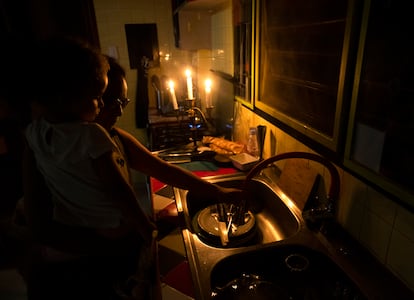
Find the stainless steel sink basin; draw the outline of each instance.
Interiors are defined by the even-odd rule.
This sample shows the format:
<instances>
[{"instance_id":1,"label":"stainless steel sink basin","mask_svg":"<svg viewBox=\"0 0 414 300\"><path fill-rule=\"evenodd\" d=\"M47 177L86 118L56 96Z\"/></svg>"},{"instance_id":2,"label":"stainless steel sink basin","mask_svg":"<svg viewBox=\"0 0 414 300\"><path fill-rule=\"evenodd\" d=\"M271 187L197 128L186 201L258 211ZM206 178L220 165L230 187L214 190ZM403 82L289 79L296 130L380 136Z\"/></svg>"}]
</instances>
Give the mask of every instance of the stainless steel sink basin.
<instances>
[{"instance_id":1,"label":"stainless steel sink basin","mask_svg":"<svg viewBox=\"0 0 414 300\"><path fill-rule=\"evenodd\" d=\"M204 239L198 234L198 230L194 224L194 220L199 212L215 203L215 200L207 195L202 197L196 195L185 190L174 188L174 195L182 227L182 235L184 240L185 248L193 281L195 288L195 299L211 299L210 276L213 267L224 258L237 254L285 242L308 240L308 231L300 211L292 200L284 194L271 178L261 175L251 179L249 189L253 196L247 200L247 207L254 215L257 228L257 236L247 243L235 245L231 244L225 247ZM203 177L210 182L228 187L241 187L246 174L241 173L237 174Z\"/></svg>"},{"instance_id":2,"label":"stainless steel sink basin","mask_svg":"<svg viewBox=\"0 0 414 300\"><path fill-rule=\"evenodd\" d=\"M252 279L257 280L253 285L264 286L264 292L282 295L294 292L286 291L286 285L291 281L283 281L287 277L295 275L292 279L300 283L299 279L305 276L312 277L320 276L317 270L320 268L328 273L335 271L338 276L338 280L330 281L330 275L321 276L321 281L325 286L316 291L320 292L329 286L328 291L333 286L342 282L343 274L327 260L310 251L306 252L306 258L302 257L306 248L287 248L293 245L311 246L316 249L320 243L305 222L303 215L296 202L283 192L277 184L280 173L270 164L280 159L291 158L316 159L312 154L294 153L288 155L280 155L260 163L247 174L243 174L224 176L214 176L204 179L221 186L245 188L250 192L246 207L255 217L257 236L248 242L235 245L231 244L223 246L200 235L196 220L198 215L202 211L214 204L216 200L208 195L199 196L185 190L175 189L175 196L177 207L182 223L182 233L196 294L195 299L211 299L213 289L223 289L227 286L232 286L235 279L237 284ZM328 165L332 179L331 187L327 199L336 199L338 177L335 167L324 161L324 165ZM288 253L296 254L291 257L292 269L299 269L301 261L309 264L310 268L292 274L282 268ZM226 295L222 299L250 299L252 295L247 294L247 298L239 298ZM317 298L302 297L301 299L323 299ZM275 299L277 298L261 298L261 294L258 299ZM302 290L307 286L302 282ZM279 296L277 299L285 299Z\"/></svg>"},{"instance_id":3,"label":"stainless steel sink basin","mask_svg":"<svg viewBox=\"0 0 414 300\"><path fill-rule=\"evenodd\" d=\"M288 299L366 299L357 287L339 267L325 254L317 250L301 245L277 245L236 254L225 258L216 264L212 270L210 280L211 295L212 299Z\"/></svg>"},{"instance_id":4,"label":"stainless steel sink basin","mask_svg":"<svg viewBox=\"0 0 414 300\"><path fill-rule=\"evenodd\" d=\"M250 181L249 185L250 196L247 200L247 207L254 217L256 235L244 243L231 243L231 237L229 245L231 247L262 244L266 244L283 240L296 234L299 230L301 226L301 220L300 215L296 215L294 204L275 186L270 186L270 184L262 180L255 179ZM198 225L197 218L200 211L213 204L215 199L207 196L202 197L195 195L190 192L186 192L181 196L185 198L183 202L183 210L186 218L187 226L193 233L198 235L201 240L207 244L218 247L222 246L219 240L203 235ZM217 177L208 181L222 186L229 187L241 187L244 177L240 176L238 177Z\"/></svg>"}]
</instances>

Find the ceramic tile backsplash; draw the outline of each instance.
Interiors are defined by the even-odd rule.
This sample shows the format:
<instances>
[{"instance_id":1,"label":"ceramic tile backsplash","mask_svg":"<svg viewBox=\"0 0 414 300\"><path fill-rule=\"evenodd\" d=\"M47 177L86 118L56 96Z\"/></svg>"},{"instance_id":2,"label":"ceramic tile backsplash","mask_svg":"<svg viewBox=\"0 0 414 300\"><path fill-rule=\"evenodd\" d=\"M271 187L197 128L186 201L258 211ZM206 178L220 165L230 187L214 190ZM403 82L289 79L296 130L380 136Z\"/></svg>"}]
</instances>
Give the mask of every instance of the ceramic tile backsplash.
<instances>
[{"instance_id":1,"label":"ceramic tile backsplash","mask_svg":"<svg viewBox=\"0 0 414 300\"><path fill-rule=\"evenodd\" d=\"M395 222L394 229L404 234L407 238L408 239L414 242L414 214L405 209L401 207L398 207L397 210L396 218Z\"/></svg>"},{"instance_id":2,"label":"ceramic tile backsplash","mask_svg":"<svg viewBox=\"0 0 414 300\"><path fill-rule=\"evenodd\" d=\"M341 225L355 238L359 240L362 221L366 207L367 189L366 185L362 183L354 177L347 173L343 172L341 183L340 194L340 199L338 205L338 220Z\"/></svg>"},{"instance_id":3,"label":"ceramic tile backsplash","mask_svg":"<svg viewBox=\"0 0 414 300\"><path fill-rule=\"evenodd\" d=\"M414 258L413 254L414 252L414 241L413 237L414 233L414 215L399 207L397 214L395 225L391 237L387 259L387 266L413 290L414 290Z\"/></svg>"},{"instance_id":4,"label":"ceramic tile backsplash","mask_svg":"<svg viewBox=\"0 0 414 300\"><path fill-rule=\"evenodd\" d=\"M414 255L413 257L414 249L414 214L401 207L398 207L389 249L387 260L387 264L392 271L405 281L410 288L414 290Z\"/></svg>"},{"instance_id":5,"label":"ceramic tile backsplash","mask_svg":"<svg viewBox=\"0 0 414 300\"><path fill-rule=\"evenodd\" d=\"M386 222L391 225L394 223L396 215L397 208L397 204L391 201L387 197L375 190L371 187L367 187L367 199L366 203L367 209L371 211L376 215L383 219Z\"/></svg>"},{"instance_id":6,"label":"ceramic tile backsplash","mask_svg":"<svg viewBox=\"0 0 414 300\"><path fill-rule=\"evenodd\" d=\"M380 259L380 261L385 263L389 244L394 224L396 213L396 204L388 199L384 196L370 187L367 187L367 194L366 207L361 230L360 241Z\"/></svg>"},{"instance_id":7,"label":"ceramic tile backsplash","mask_svg":"<svg viewBox=\"0 0 414 300\"><path fill-rule=\"evenodd\" d=\"M370 210L365 210L361 226L360 238L360 242L369 250L383 263L385 264L388 247L390 241L392 230L392 225L386 222L379 216L375 214Z\"/></svg>"}]
</instances>

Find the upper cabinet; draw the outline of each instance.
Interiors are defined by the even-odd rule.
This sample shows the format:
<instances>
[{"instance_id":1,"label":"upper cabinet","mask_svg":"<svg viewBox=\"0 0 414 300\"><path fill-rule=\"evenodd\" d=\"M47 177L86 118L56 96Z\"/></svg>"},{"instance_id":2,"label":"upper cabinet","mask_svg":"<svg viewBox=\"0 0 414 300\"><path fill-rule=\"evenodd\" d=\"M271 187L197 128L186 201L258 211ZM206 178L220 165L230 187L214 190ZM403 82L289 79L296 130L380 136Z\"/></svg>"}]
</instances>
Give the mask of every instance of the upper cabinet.
<instances>
[{"instance_id":1,"label":"upper cabinet","mask_svg":"<svg viewBox=\"0 0 414 300\"><path fill-rule=\"evenodd\" d=\"M253 105L253 95L254 91L253 76L255 47L254 38L255 38L254 31L255 15L254 11L255 7L255 0L233 0L234 48L234 71L235 93L236 99L252 109Z\"/></svg>"},{"instance_id":2,"label":"upper cabinet","mask_svg":"<svg viewBox=\"0 0 414 300\"><path fill-rule=\"evenodd\" d=\"M172 5L174 29L175 43L176 47L185 50L211 49L212 45L211 40L211 15L222 8L230 0L172 0Z\"/></svg>"},{"instance_id":3,"label":"upper cabinet","mask_svg":"<svg viewBox=\"0 0 414 300\"><path fill-rule=\"evenodd\" d=\"M343 119L344 91L347 81L349 62L350 37L352 33L354 18L354 0L321 0L294 2L287 0L260 0L257 11L258 19L257 27L258 31L257 39L259 47L257 54L255 108L269 115L287 127L317 142L330 150L337 151L341 132L341 123Z\"/></svg>"},{"instance_id":4,"label":"upper cabinet","mask_svg":"<svg viewBox=\"0 0 414 300\"><path fill-rule=\"evenodd\" d=\"M347 142L345 157L345 165L372 181L382 188L393 194L402 201L414 208L414 143L413 139L414 123L414 47L412 43L413 31L411 9L409 2L401 1L365 1L365 5L355 72Z\"/></svg>"}]
</instances>

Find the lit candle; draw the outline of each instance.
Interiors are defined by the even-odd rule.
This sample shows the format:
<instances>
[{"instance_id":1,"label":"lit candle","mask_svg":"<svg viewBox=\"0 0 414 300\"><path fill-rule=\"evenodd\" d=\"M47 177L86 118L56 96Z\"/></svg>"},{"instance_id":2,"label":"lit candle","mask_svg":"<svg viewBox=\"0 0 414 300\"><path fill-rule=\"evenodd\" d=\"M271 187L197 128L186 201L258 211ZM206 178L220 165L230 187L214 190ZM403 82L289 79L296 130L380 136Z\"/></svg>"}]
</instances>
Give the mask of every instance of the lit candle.
<instances>
[{"instance_id":1,"label":"lit candle","mask_svg":"<svg viewBox=\"0 0 414 300\"><path fill-rule=\"evenodd\" d=\"M205 90L206 104L206 108L211 108L212 106L212 102L211 87L212 83L210 79L206 79L208 80L205 80Z\"/></svg>"},{"instance_id":2,"label":"lit candle","mask_svg":"<svg viewBox=\"0 0 414 300\"><path fill-rule=\"evenodd\" d=\"M193 99L193 88L192 81L191 72L188 68L185 72L187 80L187 87L188 99Z\"/></svg>"},{"instance_id":3,"label":"lit candle","mask_svg":"<svg viewBox=\"0 0 414 300\"><path fill-rule=\"evenodd\" d=\"M169 86L173 108L174 110L178 110L178 104L177 99L175 93L174 87L174 83L171 79L168 84L169 84Z\"/></svg>"}]
</instances>

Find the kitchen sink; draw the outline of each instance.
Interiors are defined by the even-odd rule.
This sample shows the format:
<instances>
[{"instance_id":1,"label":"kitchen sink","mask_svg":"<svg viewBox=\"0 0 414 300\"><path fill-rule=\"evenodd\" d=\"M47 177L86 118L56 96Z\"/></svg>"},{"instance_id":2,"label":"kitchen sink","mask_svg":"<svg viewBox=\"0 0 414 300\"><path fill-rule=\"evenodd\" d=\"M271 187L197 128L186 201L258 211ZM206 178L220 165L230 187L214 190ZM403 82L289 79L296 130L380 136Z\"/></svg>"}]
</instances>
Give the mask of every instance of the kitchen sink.
<instances>
[{"instance_id":1,"label":"kitchen sink","mask_svg":"<svg viewBox=\"0 0 414 300\"><path fill-rule=\"evenodd\" d=\"M187 258L195 290L195 300L268 299L412 299L412 292L389 272L335 222L333 217L335 200L339 197L339 176L334 165L322 158L310 153L291 152L279 155L260 162L248 174L242 173L204 177L206 181L226 187L242 188L247 181L250 195L247 199L247 209L255 218L255 234L253 238L242 243L224 245L218 241L201 235L198 220L201 213L215 204L216 200L208 195L200 196L183 189L174 188L174 196L177 206ZM331 181L327 196L320 206L315 206L297 202L285 194L278 185L280 172L270 163L289 158L311 159L324 165L330 173Z\"/></svg>"},{"instance_id":2,"label":"kitchen sink","mask_svg":"<svg viewBox=\"0 0 414 300\"><path fill-rule=\"evenodd\" d=\"M228 300L235 299L352 299L366 299L352 281L326 254L306 246L290 244L266 247L229 256L218 262L211 271L210 280L211 295L212 299L224 299Z\"/></svg>"},{"instance_id":3,"label":"kitchen sink","mask_svg":"<svg viewBox=\"0 0 414 300\"><path fill-rule=\"evenodd\" d=\"M301 226L301 219L296 215L293 202L289 202L288 198L282 194L278 194L279 190L275 187L264 181L255 179L250 181L248 189L250 192L247 201L247 209L254 218L254 227L250 230L255 231L251 234L247 234L242 238L229 236L229 242L228 247L235 247L262 244L266 244L283 240L296 234L299 230ZM188 192L184 196L186 201L183 201L183 209L187 222L187 227L194 233L204 242L212 246L222 247L219 237L214 237L209 234L205 234L200 228L198 220L203 209L215 203L215 199L208 196L201 196ZM208 181L226 187L233 187L240 188L244 181L244 176L234 178L220 177Z\"/></svg>"}]
</instances>

